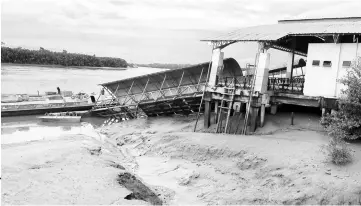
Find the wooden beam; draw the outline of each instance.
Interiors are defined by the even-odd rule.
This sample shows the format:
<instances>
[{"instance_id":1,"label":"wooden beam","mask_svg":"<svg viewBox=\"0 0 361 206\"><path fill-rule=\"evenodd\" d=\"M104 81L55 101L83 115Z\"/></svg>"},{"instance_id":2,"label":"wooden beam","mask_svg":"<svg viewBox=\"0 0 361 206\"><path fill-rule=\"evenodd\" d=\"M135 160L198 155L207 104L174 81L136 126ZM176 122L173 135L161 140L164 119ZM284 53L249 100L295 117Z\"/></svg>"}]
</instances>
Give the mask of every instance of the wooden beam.
<instances>
[{"instance_id":1,"label":"wooden beam","mask_svg":"<svg viewBox=\"0 0 361 206\"><path fill-rule=\"evenodd\" d=\"M263 104L261 105L260 120L260 127L263 127L264 126L265 114L265 104Z\"/></svg>"},{"instance_id":2,"label":"wooden beam","mask_svg":"<svg viewBox=\"0 0 361 206\"><path fill-rule=\"evenodd\" d=\"M117 98L116 97L107 87L103 86L103 87L113 98Z\"/></svg>"},{"instance_id":3,"label":"wooden beam","mask_svg":"<svg viewBox=\"0 0 361 206\"><path fill-rule=\"evenodd\" d=\"M209 128L210 124L210 113L211 109L210 105L210 101L205 101L205 105L204 118L204 128Z\"/></svg>"},{"instance_id":4,"label":"wooden beam","mask_svg":"<svg viewBox=\"0 0 361 206\"><path fill-rule=\"evenodd\" d=\"M249 128L248 132L255 132L255 131L257 127L257 120L259 108L257 107L251 107L250 112L250 117Z\"/></svg>"},{"instance_id":5,"label":"wooden beam","mask_svg":"<svg viewBox=\"0 0 361 206\"><path fill-rule=\"evenodd\" d=\"M275 44L274 43L271 47L271 48L282 51L287 52L292 52L291 49L283 47L279 45ZM307 54L299 51L294 50L295 54L302 56L307 57Z\"/></svg>"},{"instance_id":6,"label":"wooden beam","mask_svg":"<svg viewBox=\"0 0 361 206\"><path fill-rule=\"evenodd\" d=\"M199 92L199 87L202 77L204 69L204 67L202 67L201 73L198 81L197 88L197 92Z\"/></svg>"}]
</instances>

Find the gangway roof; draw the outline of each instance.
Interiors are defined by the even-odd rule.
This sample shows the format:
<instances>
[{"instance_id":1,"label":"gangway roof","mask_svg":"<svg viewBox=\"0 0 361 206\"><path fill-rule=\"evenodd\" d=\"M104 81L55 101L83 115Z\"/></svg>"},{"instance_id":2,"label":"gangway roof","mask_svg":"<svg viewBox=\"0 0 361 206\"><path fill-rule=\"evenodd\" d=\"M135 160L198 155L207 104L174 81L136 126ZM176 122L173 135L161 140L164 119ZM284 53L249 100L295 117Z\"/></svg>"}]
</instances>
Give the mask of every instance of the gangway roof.
<instances>
[{"instance_id":1,"label":"gangway roof","mask_svg":"<svg viewBox=\"0 0 361 206\"><path fill-rule=\"evenodd\" d=\"M178 91L184 91L179 88L189 88L189 94L197 93L201 85L203 87L207 80L207 75L210 62L199 64L184 68L164 70L160 72L134 77L121 80L100 84L120 100L121 102L131 94L135 101L128 101L129 105L135 102L141 102L141 99L149 93L151 95L161 95L158 91L165 90L170 91L170 94L163 94L162 92L162 96L178 95ZM226 58L223 62L224 67L223 72L224 77L229 77L242 76L242 71L236 60L232 58ZM154 94L155 91L158 94Z\"/></svg>"},{"instance_id":2,"label":"gangway roof","mask_svg":"<svg viewBox=\"0 0 361 206\"><path fill-rule=\"evenodd\" d=\"M202 41L216 42L219 41L259 41L268 42L277 41L289 36L313 36L317 35L321 36L328 35L340 34L361 35L361 24L360 20L355 22L351 22L333 23L329 22L321 23L296 23L264 25L243 28L226 34L215 37L203 39Z\"/></svg>"}]
</instances>

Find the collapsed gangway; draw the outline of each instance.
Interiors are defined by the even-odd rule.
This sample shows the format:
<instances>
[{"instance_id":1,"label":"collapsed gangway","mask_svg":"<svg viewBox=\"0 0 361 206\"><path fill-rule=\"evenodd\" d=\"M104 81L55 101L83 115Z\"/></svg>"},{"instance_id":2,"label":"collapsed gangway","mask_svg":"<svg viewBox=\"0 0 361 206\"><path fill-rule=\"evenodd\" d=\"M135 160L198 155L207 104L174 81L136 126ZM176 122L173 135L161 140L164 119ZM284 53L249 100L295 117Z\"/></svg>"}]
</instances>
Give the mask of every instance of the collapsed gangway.
<instances>
[{"instance_id":1,"label":"collapsed gangway","mask_svg":"<svg viewBox=\"0 0 361 206\"><path fill-rule=\"evenodd\" d=\"M92 110L93 113L102 116L109 116L118 115L128 118L134 118L140 115L153 116L179 114L188 115L197 112L201 103L202 96L207 84L207 80L211 66L209 62L179 69L167 70L156 73L100 84L113 97L112 100L104 101L97 104ZM232 58L223 59L222 78L224 80L238 78L242 76L242 71L236 60ZM219 81L220 84L225 82Z\"/></svg>"}]
</instances>

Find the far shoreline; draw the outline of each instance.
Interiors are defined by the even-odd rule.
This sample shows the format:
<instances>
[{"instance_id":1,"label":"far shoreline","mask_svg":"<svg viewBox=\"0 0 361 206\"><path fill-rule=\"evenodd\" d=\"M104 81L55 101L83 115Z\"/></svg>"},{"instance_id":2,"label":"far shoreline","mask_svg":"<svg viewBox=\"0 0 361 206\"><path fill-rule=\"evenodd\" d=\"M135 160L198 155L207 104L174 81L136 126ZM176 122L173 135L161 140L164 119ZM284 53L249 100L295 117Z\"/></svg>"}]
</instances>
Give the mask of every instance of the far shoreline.
<instances>
[{"instance_id":1,"label":"far shoreline","mask_svg":"<svg viewBox=\"0 0 361 206\"><path fill-rule=\"evenodd\" d=\"M116 70L120 71L122 70L126 70L132 67L123 68L125 67L100 67L82 66L72 66L54 65L34 64L29 64L11 63L2 63L1 61L1 66L21 66L46 67L55 68L72 69L80 69L97 70Z\"/></svg>"}]
</instances>

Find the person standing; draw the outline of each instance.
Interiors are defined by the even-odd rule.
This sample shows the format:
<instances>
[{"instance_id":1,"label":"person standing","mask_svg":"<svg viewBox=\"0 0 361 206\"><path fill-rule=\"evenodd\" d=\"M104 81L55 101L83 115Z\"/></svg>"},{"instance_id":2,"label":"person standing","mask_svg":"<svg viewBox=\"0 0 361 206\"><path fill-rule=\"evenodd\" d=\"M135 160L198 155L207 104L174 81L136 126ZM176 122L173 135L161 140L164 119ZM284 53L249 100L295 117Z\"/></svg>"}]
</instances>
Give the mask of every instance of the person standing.
<instances>
[{"instance_id":1,"label":"person standing","mask_svg":"<svg viewBox=\"0 0 361 206\"><path fill-rule=\"evenodd\" d=\"M57 87L58 94L60 95L61 93L61 91L59 87Z\"/></svg>"}]
</instances>

